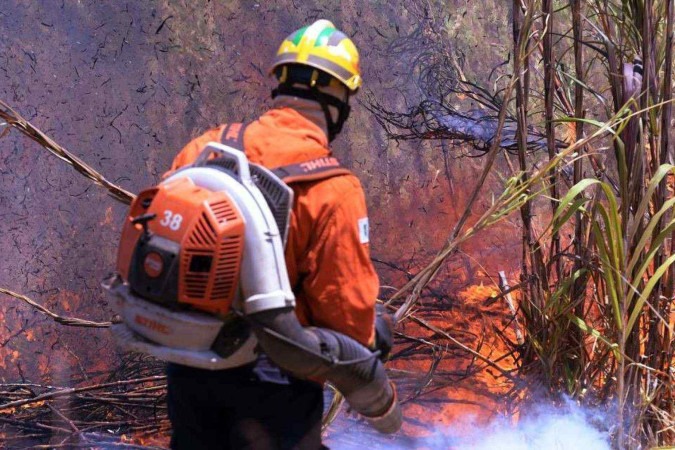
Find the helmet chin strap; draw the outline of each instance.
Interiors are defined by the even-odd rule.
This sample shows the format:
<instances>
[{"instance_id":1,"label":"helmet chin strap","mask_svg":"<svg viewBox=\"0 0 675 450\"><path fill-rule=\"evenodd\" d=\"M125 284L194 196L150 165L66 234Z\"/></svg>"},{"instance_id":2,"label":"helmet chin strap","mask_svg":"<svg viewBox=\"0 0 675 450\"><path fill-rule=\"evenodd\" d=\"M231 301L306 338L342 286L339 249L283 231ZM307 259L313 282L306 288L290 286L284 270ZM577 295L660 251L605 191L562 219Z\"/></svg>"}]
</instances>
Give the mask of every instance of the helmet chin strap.
<instances>
[{"instance_id":1,"label":"helmet chin strap","mask_svg":"<svg viewBox=\"0 0 675 450\"><path fill-rule=\"evenodd\" d=\"M325 116L329 142L332 142L341 131L345 122L349 116L351 109L347 101L341 100L334 96L321 92L317 86L310 87L309 89L298 88L293 86L288 83L282 83L276 89L272 90L272 97L273 99L280 95L288 95L318 102L323 110ZM332 114L330 113L329 106L335 107L338 112L337 120L333 120Z\"/></svg>"}]
</instances>

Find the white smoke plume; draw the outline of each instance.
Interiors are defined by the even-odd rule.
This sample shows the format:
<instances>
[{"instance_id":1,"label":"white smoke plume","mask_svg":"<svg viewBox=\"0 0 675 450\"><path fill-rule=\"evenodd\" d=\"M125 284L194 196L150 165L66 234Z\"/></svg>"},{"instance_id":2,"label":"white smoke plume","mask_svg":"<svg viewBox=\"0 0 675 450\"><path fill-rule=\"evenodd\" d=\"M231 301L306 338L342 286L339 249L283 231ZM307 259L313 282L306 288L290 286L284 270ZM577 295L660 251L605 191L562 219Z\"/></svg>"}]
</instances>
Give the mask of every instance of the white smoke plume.
<instances>
[{"instance_id":1,"label":"white smoke plume","mask_svg":"<svg viewBox=\"0 0 675 450\"><path fill-rule=\"evenodd\" d=\"M364 426L355 426L354 422L340 421L336 429L329 433L326 444L333 450L349 450L358 448L372 450L380 449L455 450L610 450L609 437L609 429L611 425L603 413L582 408L570 401L560 406L547 405L534 407L521 414L521 419L515 424L506 419L495 420L487 425L476 425L469 419L448 428L438 428L429 436L414 438L399 436L388 438L368 429Z\"/></svg>"},{"instance_id":2,"label":"white smoke plume","mask_svg":"<svg viewBox=\"0 0 675 450\"><path fill-rule=\"evenodd\" d=\"M505 421L497 421L474 433L459 448L477 450L537 450L541 449L560 450L610 450L608 430L602 431L594 427L591 423L598 424L602 416L598 413L586 411L569 402L563 407L556 407L550 406L539 408L532 414L526 416L515 425L511 425Z\"/></svg>"}]
</instances>

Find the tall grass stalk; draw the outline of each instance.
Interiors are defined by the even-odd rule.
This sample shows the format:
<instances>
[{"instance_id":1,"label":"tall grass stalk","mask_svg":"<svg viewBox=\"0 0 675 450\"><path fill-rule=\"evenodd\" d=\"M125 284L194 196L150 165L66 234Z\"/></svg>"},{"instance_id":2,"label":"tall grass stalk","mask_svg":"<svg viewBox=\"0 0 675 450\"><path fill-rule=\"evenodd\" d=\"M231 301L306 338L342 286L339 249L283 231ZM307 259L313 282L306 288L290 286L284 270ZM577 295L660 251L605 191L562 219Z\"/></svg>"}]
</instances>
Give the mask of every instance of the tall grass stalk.
<instances>
[{"instance_id":1,"label":"tall grass stalk","mask_svg":"<svg viewBox=\"0 0 675 450\"><path fill-rule=\"evenodd\" d=\"M571 128L567 137L575 142L580 154L556 160L555 148L549 144L548 162L557 161L549 176L540 180L546 184L553 211L541 224L545 232L533 236L533 207L541 218L544 207L533 196L521 206L524 248L522 278L530 281L530 287L522 292L521 305L522 321L527 331L525 348L521 349L523 371L540 379L553 397L565 393L587 403L613 405L617 414L612 443L619 449L675 444L673 409L673 344L671 311L675 266L672 240L675 227L673 194L666 184L675 178L671 135L673 0L596 0L588 2L572 1L554 11L549 0L514 2L514 74L522 80L521 54L533 46L533 33L515 33L535 7L541 9L542 58L533 63L543 65L543 79L516 85L517 112L528 110L528 88L544 92L531 98L544 98L543 117L518 113L519 129L525 130L529 123L543 122L549 141L555 137L556 126ZM585 172L582 154L590 149L582 143L589 125L602 128L612 122L611 131L600 145L614 151L605 155L608 161L606 173ZM526 145L519 141L519 169L526 174L540 157L526 153ZM572 39L550 40L556 24L558 34ZM554 97L555 81L562 83ZM573 101L564 95L573 91Z\"/></svg>"}]
</instances>

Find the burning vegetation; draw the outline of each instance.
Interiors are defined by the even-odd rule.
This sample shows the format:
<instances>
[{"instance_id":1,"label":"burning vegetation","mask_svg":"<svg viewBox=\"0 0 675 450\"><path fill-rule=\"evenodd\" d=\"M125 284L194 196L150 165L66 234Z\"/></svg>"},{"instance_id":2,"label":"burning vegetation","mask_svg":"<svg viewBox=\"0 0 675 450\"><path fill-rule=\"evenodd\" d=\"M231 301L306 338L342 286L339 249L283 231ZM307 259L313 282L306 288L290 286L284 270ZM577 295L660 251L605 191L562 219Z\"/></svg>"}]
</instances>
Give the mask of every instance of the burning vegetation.
<instances>
[{"instance_id":1,"label":"burning vegetation","mask_svg":"<svg viewBox=\"0 0 675 450\"><path fill-rule=\"evenodd\" d=\"M404 62L394 68L393 90L402 93L389 99L374 87L363 104L383 131L375 139L385 147L387 168L404 145L416 163L433 165L433 176L393 183L389 172L380 184L364 180L378 200L373 227L384 235L373 246L374 260L383 281L382 302L397 318L396 345L387 368L398 389L406 420L401 435L391 440L364 435L351 419L340 413L342 397L334 395L324 422L329 446L354 449L371 439L371 447L489 448L489 441L472 435L470 429L502 416L522 424L512 448L526 448L530 429L554 422L558 409L533 411L533 404L544 401L568 410L572 428L580 423L594 427L582 445L609 445L619 450L674 445L673 340L674 233L672 88L673 0L597 0L587 1L517 0L496 6L511 33L501 30L505 60L482 72L456 34L468 14L478 14L467 5L463 16L443 2L404 7L406 28L386 36L378 32L383 55ZM119 355L67 346L56 336L5 318L20 316L6 308L0 311L4 324L0 369L15 375L0 378L0 430L5 446L45 448L134 447L149 448L166 446L169 429L164 400L165 382L162 363L135 355ZM70 165L124 205L135 196L108 178L47 136L59 137L60 129L42 132L5 103L0 103L0 118L15 129ZM81 296L38 294L43 303L6 288L3 278L0 293L7 301L20 303L65 327L108 328L116 319L92 321L71 317L93 312L82 306ZM32 358L11 346L18 336L51 344ZM107 204L99 226L110 227L119 211ZM259 88L254 62L242 81ZM498 438L511 424L499 423L484 432ZM173 22L167 14L153 32L158 35ZM101 331L78 329L81 341ZM415 244L414 251L401 254L400 242ZM553 445L542 431L535 445ZM187 98L206 81L197 77ZM156 52L170 52L171 46L155 43ZM8 164L2 176L18 176ZM355 130L350 142L357 144L363 139ZM68 355L66 364L49 354ZM32 380L36 373L46 375L38 382Z\"/></svg>"},{"instance_id":2,"label":"burning vegetation","mask_svg":"<svg viewBox=\"0 0 675 450\"><path fill-rule=\"evenodd\" d=\"M519 291L521 324L525 327L524 344L512 346L517 356L517 371L537 383L548 398L558 399L565 394L584 404L611 408L609 435L615 448L644 448L649 445L673 443L673 311L673 198L672 83L673 5L671 1L568 2L554 12L552 1L513 1L512 18L512 72L497 77L492 91L467 78L456 63L459 56L441 45L418 60L410 75L416 77L422 100L406 112L393 112L373 102L371 108L394 139L450 139L467 141L484 154L487 145L485 172L492 168L499 148L512 151L518 159L515 167L504 152L509 172L505 190L492 204L498 204L512 189L524 188L519 206L522 231L522 254ZM405 301L410 305L447 256L451 255L463 224L461 220L435 262L406 287L413 289ZM392 51L408 52L417 45L441 41L445 30L430 16L423 25ZM469 98L471 109L462 108L459 98ZM477 195L485 178L481 178L475 190Z\"/></svg>"}]
</instances>

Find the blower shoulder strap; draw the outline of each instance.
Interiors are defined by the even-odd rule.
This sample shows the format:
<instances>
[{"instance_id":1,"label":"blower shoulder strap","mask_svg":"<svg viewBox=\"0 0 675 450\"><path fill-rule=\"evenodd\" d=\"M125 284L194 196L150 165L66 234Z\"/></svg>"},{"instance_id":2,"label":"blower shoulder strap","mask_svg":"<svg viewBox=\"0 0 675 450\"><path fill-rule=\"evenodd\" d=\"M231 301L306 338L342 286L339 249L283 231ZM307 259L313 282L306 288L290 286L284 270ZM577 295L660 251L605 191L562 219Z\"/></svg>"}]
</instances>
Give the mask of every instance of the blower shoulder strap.
<instances>
[{"instance_id":1,"label":"blower shoulder strap","mask_svg":"<svg viewBox=\"0 0 675 450\"><path fill-rule=\"evenodd\" d=\"M279 167L272 170L274 174L287 184L314 181L325 179L341 175L351 174L350 171L342 166L337 158L331 156L327 156L299 163ZM220 139L223 144L240 151L244 151L243 142L244 131L248 124L242 123L233 123L224 125Z\"/></svg>"},{"instance_id":2,"label":"blower shoulder strap","mask_svg":"<svg viewBox=\"0 0 675 450\"><path fill-rule=\"evenodd\" d=\"M340 175L351 174L349 170L341 166L340 162L334 157L323 157L304 162L278 167L271 171L287 184L320 180L329 178Z\"/></svg>"}]
</instances>

